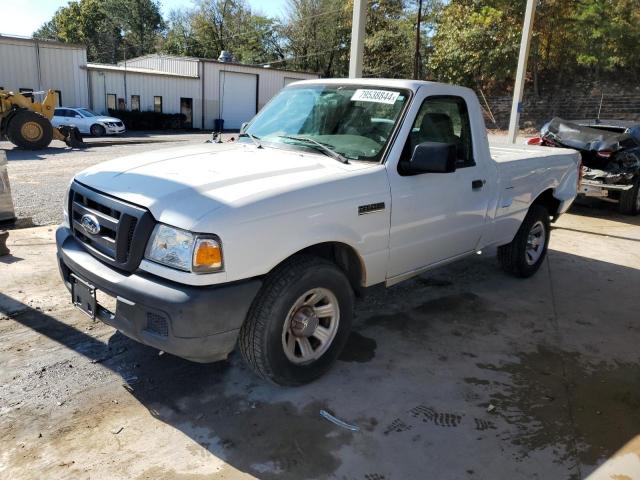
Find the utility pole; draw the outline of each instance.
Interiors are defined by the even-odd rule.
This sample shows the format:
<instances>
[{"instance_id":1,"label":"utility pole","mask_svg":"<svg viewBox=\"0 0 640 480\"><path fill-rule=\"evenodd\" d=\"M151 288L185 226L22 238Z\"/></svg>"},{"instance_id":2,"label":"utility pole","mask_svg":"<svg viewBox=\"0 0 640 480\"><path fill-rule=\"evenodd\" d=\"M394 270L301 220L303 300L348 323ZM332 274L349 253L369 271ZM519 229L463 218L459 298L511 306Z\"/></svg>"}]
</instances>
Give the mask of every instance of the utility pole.
<instances>
[{"instance_id":1,"label":"utility pole","mask_svg":"<svg viewBox=\"0 0 640 480\"><path fill-rule=\"evenodd\" d=\"M509 126L508 141L515 144L519 129L519 120L522 109L522 104L527 64L530 47L530 43L533 31L534 20L537 0L527 0L527 4L526 8L521 40L517 70L514 88L513 99Z\"/></svg>"},{"instance_id":2,"label":"utility pole","mask_svg":"<svg viewBox=\"0 0 640 480\"><path fill-rule=\"evenodd\" d=\"M367 5L367 0L354 0L351 41L349 72L349 78L358 78L362 77L362 72L364 48L364 40L366 27Z\"/></svg>"},{"instance_id":3,"label":"utility pole","mask_svg":"<svg viewBox=\"0 0 640 480\"><path fill-rule=\"evenodd\" d=\"M127 108L127 62L126 41L124 36L126 33L123 29L122 33L123 39L123 45L124 67L124 110L128 109ZM117 109L118 105L116 105Z\"/></svg>"},{"instance_id":4,"label":"utility pole","mask_svg":"<svg viewBox=\"0 0 640 480\"><path fill-rule=\"evenodd\" d=\"M415 50L414 63L414 68L413 79L419 79L420 75L420 65L421 61L420 56L421 30L420 31L421 26L422 0L419 0L419 6L417 15L416 34Z\"/></svg>"}]
</instances>

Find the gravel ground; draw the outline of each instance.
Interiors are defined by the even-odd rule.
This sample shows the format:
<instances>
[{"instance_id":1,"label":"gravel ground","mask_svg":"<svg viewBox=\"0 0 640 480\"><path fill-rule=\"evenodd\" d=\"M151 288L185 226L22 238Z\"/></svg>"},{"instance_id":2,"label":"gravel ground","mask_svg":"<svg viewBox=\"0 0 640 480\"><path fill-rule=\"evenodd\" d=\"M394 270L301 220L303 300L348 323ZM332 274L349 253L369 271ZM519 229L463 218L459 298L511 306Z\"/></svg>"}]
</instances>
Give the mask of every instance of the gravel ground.
<instances>
[{"instance_id":1,"label":"gravel ground","mask_svg":"<svg viewBox=\"0 0 640 480\"><path fill-rule=\"evenodd\" d=\"M135 132L119 137L108 137L96 139L85 139L89 147L81 150L68 148L63 142L54 141L49 148L37 152L21 150L8 142L0 142L0 148L6 150L8 161L8 169L16 213L20 221L20 226L57 224L62 220L62 205L67 186L76 173L95 164L122 156L164 148L168 148L195 143L201 143L210 138L210 133L155 133Z\"/></svg>"}]
</instances>

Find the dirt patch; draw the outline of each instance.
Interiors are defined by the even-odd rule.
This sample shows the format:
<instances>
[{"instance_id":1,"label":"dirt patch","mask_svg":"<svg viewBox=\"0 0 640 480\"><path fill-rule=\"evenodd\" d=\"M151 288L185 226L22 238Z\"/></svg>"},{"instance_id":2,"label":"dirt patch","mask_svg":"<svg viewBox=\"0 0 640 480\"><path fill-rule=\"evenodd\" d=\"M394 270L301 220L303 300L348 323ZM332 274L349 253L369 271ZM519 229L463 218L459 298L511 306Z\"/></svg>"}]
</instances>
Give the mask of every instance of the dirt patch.
<instances>
[{"instance_id":1,"label":"dirt patch","mask_svg":"<svg viewBox=\"0 0 640 480\"><path fill-rule=\"evenodd\" d=\"M553 348L539 347L536 351L520 354L517 362L500 365L477 364L482 368L509 374L511 380L507 384L485 386L489 389L501 388L500 392L490 393L491 403L496 406L496 414L517 428L517 434L508 440L521 447L522 455L526 456L528 451L552 447L560 450L559 459L563 461L575 457L581 464L594 465L613 454L637 434L640 423L640 365L627 363L589 363L578 353L561 351ZM469 383L478 386L482 384L482 379L464 379Z\"/></svg>"}]
</instances>

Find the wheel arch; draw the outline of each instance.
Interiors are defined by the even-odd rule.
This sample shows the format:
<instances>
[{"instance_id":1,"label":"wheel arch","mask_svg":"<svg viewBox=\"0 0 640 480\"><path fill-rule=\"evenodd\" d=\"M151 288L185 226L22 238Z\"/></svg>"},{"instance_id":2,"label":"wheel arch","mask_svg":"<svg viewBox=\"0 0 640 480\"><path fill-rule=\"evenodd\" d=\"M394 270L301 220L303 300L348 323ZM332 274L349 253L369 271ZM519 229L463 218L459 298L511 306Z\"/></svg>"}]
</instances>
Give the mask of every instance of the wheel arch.
<instances>
[{"instance_id":1,"label":"wheel arch","mask_svg":"<svg viewBox=\"0 0 640 480\"><path fill-rule=\"evenodd\" d=\"M340 268L346 275L356 295L361 296L366 282L366 266L361 256L353 246L342 242L334 241L328 241L308 246L297 251L280 262L271 270L273 271L292 258L301 255L313 255L330 261Z\"/></svg>"},{"instance_id":2,"label":"wheel arch","mask_svg":"<svg viewBox=\"0 0 640 480\"><path fill-rule=\"evenodd\" d=\"M561 201L554 196L554 191L552 188L548 188L540 193L531 204L530 209L532 205L540 205L545 207L549 213L552 218L557 218L561 204Z\"/></svg>"}]
</instances>

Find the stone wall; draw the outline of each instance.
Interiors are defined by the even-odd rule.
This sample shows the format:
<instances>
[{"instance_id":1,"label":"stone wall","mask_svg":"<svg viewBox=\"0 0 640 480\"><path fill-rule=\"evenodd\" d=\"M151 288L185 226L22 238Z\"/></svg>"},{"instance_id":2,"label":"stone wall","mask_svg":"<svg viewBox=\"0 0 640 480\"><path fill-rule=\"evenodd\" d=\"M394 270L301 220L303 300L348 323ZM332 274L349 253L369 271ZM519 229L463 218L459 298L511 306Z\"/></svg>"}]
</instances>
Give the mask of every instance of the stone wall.
<instances>
[{"instance_id":1,"label":"stone wall","mask_svg":"<svg viewBox=\"0 0 640 480\"><path fill-rule=\"evenodd\" d=\"M602 100L600 119L611 119L640 120L640 85L636 86L605 85L601 87L587 86L579 86L549 94L535 95L531 92L527 91L524 98L520 124L522 128L538 128L547 121L556 116L568 119L579 119L596 118ZM488 128L496 128L507 129L508 125L512 99L510 95L502 96L487 96L487 102L496 121L497 126L492 121L482 96L478 96L485 111L485 120Z\"/></svg>"}]
</instances>

